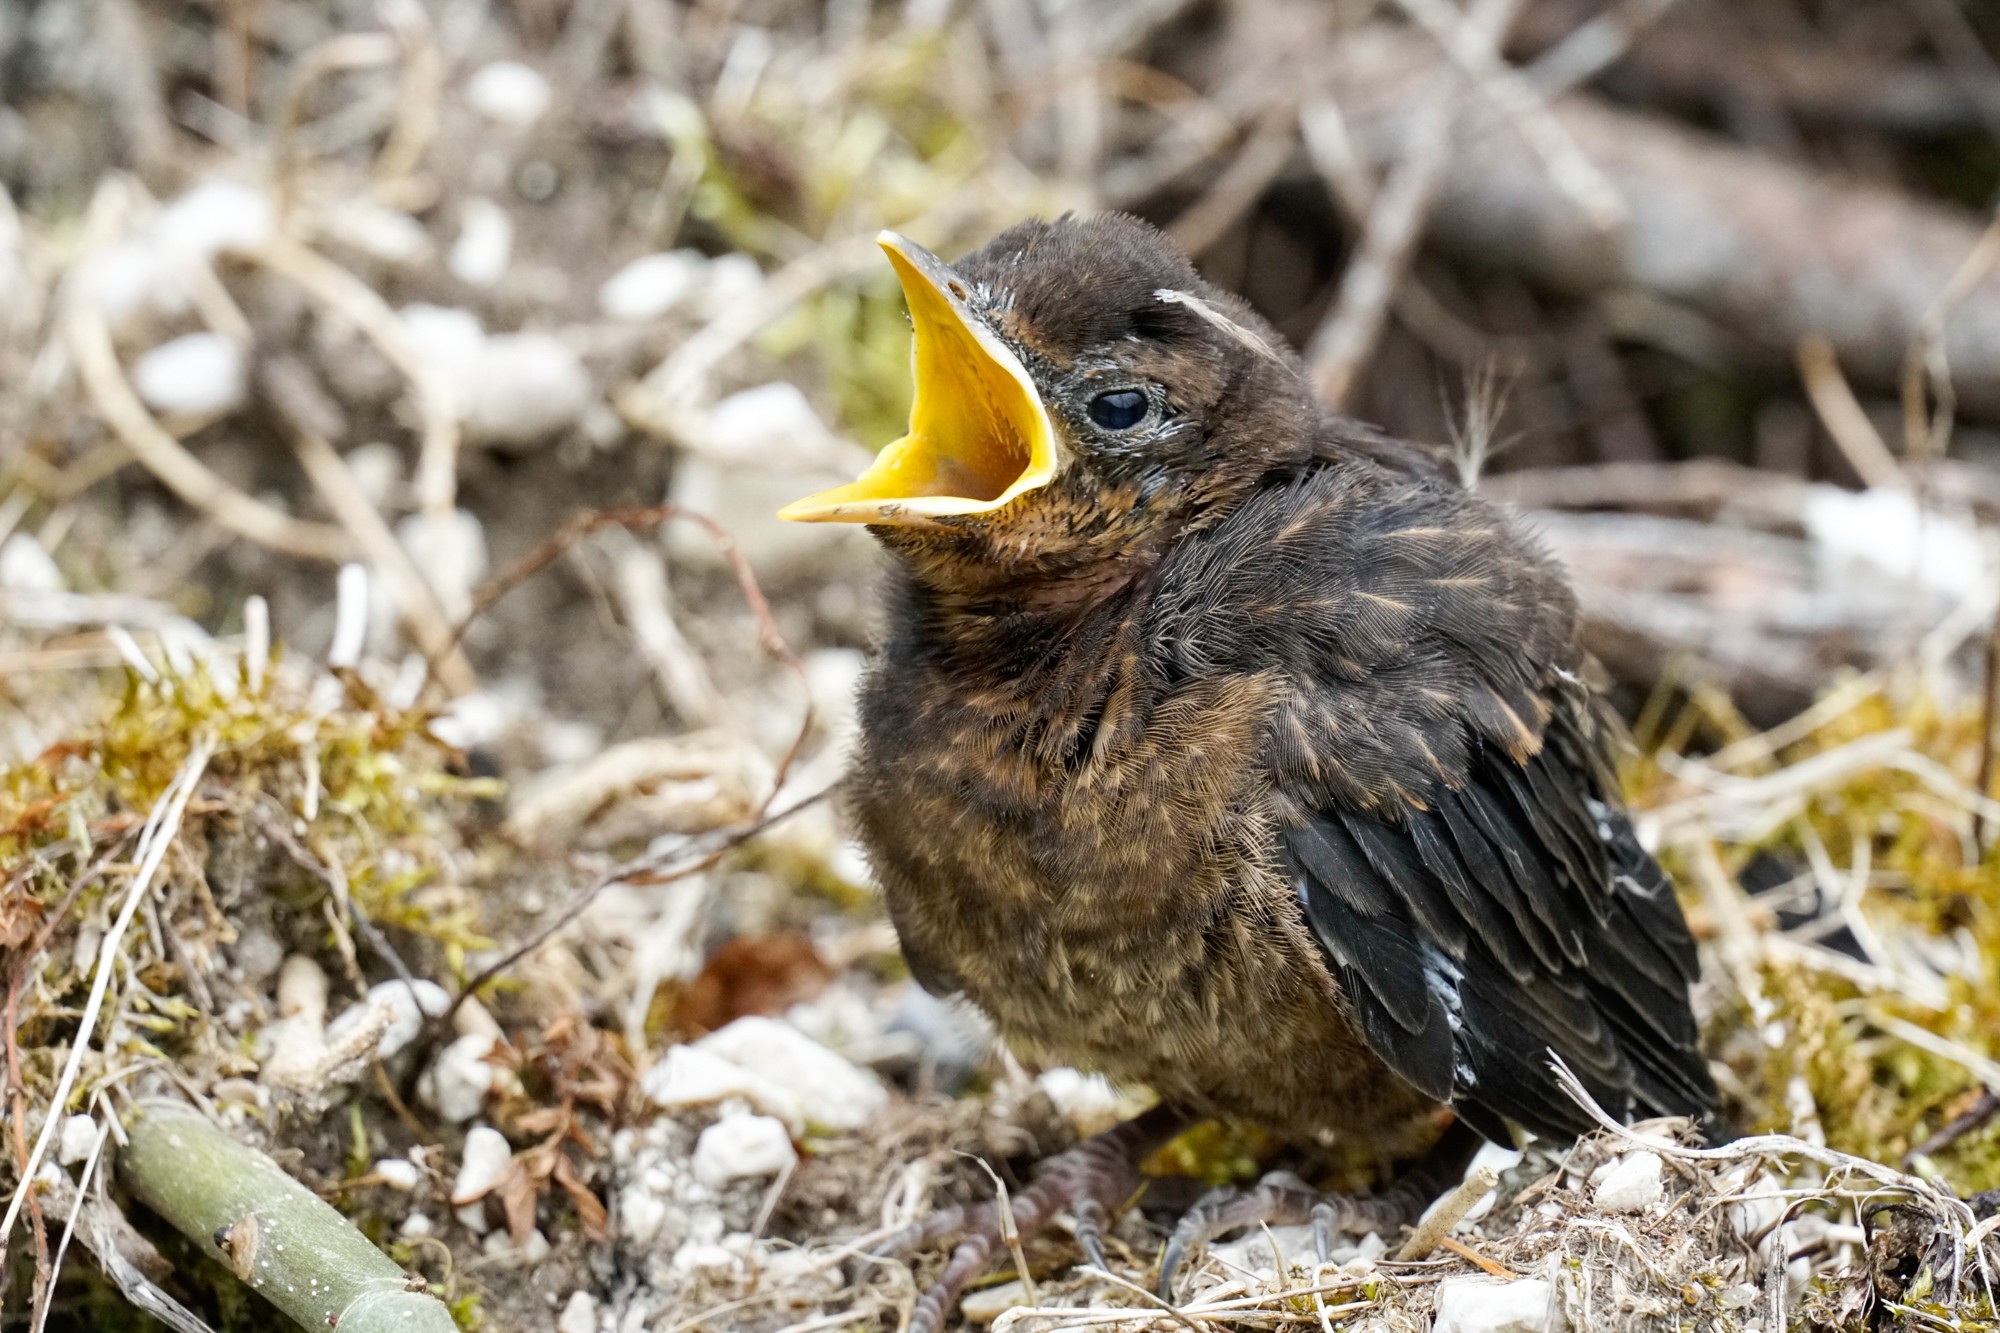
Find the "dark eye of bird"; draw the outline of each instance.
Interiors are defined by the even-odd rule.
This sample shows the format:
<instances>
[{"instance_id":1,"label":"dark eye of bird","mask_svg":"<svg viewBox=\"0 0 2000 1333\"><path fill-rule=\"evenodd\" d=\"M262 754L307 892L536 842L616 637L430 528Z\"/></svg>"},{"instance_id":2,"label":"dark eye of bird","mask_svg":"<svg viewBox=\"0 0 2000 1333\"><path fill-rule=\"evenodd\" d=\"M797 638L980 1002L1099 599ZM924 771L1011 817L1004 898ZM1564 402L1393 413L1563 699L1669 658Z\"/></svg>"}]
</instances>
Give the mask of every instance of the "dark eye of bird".
<instances>
[{"instance_id":1,"label":"dark eye of bird","mask_svg":"<svg viewBox=\"0 0 2000 1333\"><path fill-rule=\"evenodd\" d=\"M1096 425L1107 430L1120 431L1132 428L1144 420L1149 411L1149 403L1144 391L1129 388L1101 392L1090 400L1087 410L1090 418Z\"/></svg>"}]
</instances>

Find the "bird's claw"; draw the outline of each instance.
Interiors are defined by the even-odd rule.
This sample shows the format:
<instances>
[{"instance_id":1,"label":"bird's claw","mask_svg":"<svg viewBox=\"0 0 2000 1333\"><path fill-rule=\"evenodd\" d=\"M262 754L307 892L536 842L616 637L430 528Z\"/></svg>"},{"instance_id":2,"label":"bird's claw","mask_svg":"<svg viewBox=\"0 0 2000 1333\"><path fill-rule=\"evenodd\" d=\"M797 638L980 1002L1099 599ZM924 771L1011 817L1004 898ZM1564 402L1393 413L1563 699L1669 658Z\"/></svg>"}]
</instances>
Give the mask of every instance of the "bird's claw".
<instances>
[{"instance_id":1,"label":"bird's claw","mask_svg":"<svg viewBox=\"0 0 2000 1333\"><path fill-rule=\"evenodd\" d=\"M1117 1126L1043 1162L1030 1186L1012 1196L1007 1207L1013 1235L1023 1240L1038 1235L1064 1210L1074 1217L1076 1239L1089 1264L1107 1267L1103 1236L1111 1211L1123 1207L1138 1190L1137 1160L1177 1130L1185 1121L1176 1113L1160 1108ZM874 1257L901 1258L955 1236L960 1237L937 1280L918 1298L906 1333L939 1333L966 1288L979 1277L1004 1242L1002 1210L995 1202L945 1209L887 1239L872 1250Z\"/></svg>"}]
</instances>

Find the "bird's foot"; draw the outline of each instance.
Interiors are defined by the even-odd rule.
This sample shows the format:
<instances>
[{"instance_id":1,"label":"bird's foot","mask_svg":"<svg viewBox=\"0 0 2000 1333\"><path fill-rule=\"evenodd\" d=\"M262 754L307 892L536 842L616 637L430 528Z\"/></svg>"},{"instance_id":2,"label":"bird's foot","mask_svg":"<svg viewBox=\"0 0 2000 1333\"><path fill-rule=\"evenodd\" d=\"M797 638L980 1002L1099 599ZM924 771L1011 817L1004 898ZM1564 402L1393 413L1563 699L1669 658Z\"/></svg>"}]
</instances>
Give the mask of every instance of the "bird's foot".
<instances>
[{"instance_id":1,"label":"bird's foot","mask_svg":"<svg viewBox=\"0 0 2000 1333\"><path fill-rule=\"evenodd\" d=\"M1463 1175L1482 1140L1462 1123L1454 1123L1431 1151L1382 1193L1368 1196L1320 1193L1286 1173L1273 1173L1248 1190L1228 1186L1212 1191L1194 1204L1182 1218L1162 1250L1156 1291L1164 1299L1172 1299L1172 1280L1191 1252L1222 1235L1248 1226L1312 1224L1318 1261L1329 1262L1334 1234L1387 1233L1418 1221L1427 1206Z\"/></svg>"},{"instance_id":2,"label":"bird's foot","mask_svg":"<svg viewBox=\"0 0 2000 1333\"><path fill-rule=\"evenodd\" d=\"M1137 1163L1187 1124L1182 1114L1158 1106L1039 1164L1032 1185L1005 1200L943 1209L906 1228L875 1247L872 1257L900 1259L957 1238L957 1242L937 1280L921 1295L911 1315L907 1333L938 1333L966 1290L1012 1237L1024 1240L1037 1235L1066 1210L1074 1220L1076 1241L1090 1264L1106 1267L1102 1235L1112 1213L1126 1205L1138 1192L1141 1182Z\"/></svg>"}]
</instances>

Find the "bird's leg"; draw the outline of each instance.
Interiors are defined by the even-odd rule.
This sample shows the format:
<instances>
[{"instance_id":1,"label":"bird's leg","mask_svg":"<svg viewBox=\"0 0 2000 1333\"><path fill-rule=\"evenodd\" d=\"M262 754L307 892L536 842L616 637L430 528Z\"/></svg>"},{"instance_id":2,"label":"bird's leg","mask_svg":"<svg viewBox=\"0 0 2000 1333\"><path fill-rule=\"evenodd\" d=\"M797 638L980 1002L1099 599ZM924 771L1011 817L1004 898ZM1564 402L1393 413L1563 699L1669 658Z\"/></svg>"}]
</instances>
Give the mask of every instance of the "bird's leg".
<instances>
[{"instance_id":1,"label":"bird's leg","mask_svg":"<svg viewBox=\"0 0 2000 1333\"><path fill-rule=\"evenodd\" d=\"M1463 1176L1482 1140L1478 1134L1456 1120L1432 1149L1384 1192L1368 1196L1325 1194L1304 1187L1292 1177L1272 1176L1246 1191L1229 1186L1209 1193L1186 1212L1162 1251L1157 1292L1170 1299L1172 1278L1192 1250L1227 1232L1256 1224L1280 1225L1312 1223L1319 1261L1329 1258L1333 1233L1360 1234L1389 1231L1416 1222L1427 1206Z\"/></svg>"},{"instance_id":2,"label":"bird's leg","mask_svg":"<svg viewBox=\"0 0 2000 1333\"><path fill-rule=\"evenodd\" d=\"M1033 1183L1010 1199L1006 1209L1013 1233L1024 1239L1039 1233L1065 1209L1075 1218L1077 1242L1091 1264L1105 1266L1102 1233L1111 1212L1127 1203L1139 1190L1138 1162L1188 1124L1185 1114L1161 1105L1094 1136L1038 1165ZM944 1209L898 1232L871 1251L876 1258L901 1258L958 1237L943 1272L920 1298L912 1314L907 1333L938 1333L968 1285L978 1278L1005 1240L1002 1212L997 1202Z\"/></svg>"}]
</instances>

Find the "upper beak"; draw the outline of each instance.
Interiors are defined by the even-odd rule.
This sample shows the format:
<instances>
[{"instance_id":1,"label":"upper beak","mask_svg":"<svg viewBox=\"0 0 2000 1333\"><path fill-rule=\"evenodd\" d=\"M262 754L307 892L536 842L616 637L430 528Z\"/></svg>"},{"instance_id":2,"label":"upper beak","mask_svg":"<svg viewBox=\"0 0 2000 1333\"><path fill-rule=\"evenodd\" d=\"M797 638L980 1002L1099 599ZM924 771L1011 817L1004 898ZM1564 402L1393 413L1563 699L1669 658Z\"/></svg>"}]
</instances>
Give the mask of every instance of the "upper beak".
<instances>
[{"instance_id":1,"label":"upper beak","mask_svg":"<svg viewBox=\"0 0 2000 1333\"><path fill-rule=\"evenodd\" d=\"M1057 468L1055 434L1047 411L1021 360L966 305L964 282L936 256L899 234L884 231L878 239L900 279L914 326L913 356L915 391L908 434L885 447L858 480L796 501L778 512L783 519L917 526L939 516L987 513L1052 480Z\"/></svg>"}]
</instances>

